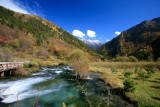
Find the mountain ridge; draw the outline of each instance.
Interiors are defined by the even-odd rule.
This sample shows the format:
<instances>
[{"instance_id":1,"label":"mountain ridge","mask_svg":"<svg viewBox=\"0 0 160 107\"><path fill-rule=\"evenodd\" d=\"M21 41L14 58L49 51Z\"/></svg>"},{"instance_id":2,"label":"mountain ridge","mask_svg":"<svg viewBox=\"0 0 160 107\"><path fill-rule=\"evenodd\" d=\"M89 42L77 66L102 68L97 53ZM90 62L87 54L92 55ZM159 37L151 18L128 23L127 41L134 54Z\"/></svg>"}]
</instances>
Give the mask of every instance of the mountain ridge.
<instances>
[{"instance_id":1,"label":"mountain ridge","mask_svg":"<svg viewBox=\"0 0 160 107\"><path fill-rule=\"evenodd\" d=\"M152 20L143 21L143 22L135 26L134 26L127 30L122 32L121 34L114 38L110 41L106 43L97 49L98 53L100 53L106 56L113 57L126 55L128 56L132 55L137 57L140 60L145 60L149 57L151 57L155 60L159 57L160 57L158 54L159 52L160 54L160 50L157 50L159 41L158 42L160 35L160 17L156 18L155 18ZM154 48L153 45L154 43L152 42L156 41L157 39L156 46L154 44ZM158 53L156 53L157 51ZM156 49L156 52L155 51Z\"/></svg>"},{"instance_id":2,"label":"mountain ridge","mask_svg":"<svg viewBox=\"0 0 160 107\"><path fill-rule=\"evenodd\" d=\"M95 50L102 45L104 44L98 40L93 40L81 39L83 43L84 43L89 47L94 50Z\"/></svg>"}]
</instances>

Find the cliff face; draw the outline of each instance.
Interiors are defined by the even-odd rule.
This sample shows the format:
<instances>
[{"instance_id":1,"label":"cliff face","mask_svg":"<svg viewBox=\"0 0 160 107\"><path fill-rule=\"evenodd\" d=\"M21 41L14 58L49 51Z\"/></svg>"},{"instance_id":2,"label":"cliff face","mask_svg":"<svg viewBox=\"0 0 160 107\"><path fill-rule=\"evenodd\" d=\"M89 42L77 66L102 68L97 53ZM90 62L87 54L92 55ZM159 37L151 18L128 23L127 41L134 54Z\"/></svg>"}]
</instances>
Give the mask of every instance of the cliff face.
<instances>
[{"instance_id":1,"label":"cliff face","mask_svg":"<svg viewBox=\"0 0 160 107\"><path fill-rule=\"evenodd\" d=\"M100 47L99 47L97 51L102 54L107 56L114 57L118 55L133 55L137 57L138 59L143 60L149 58L147 57L151 57L154 59L158 59L156 58L160 57L160 54L158 54L160 51L159 45L160 29L160 18L156 18L150 21L145 21L123 32L118 36Z\"/></svg>"}]
</instances>

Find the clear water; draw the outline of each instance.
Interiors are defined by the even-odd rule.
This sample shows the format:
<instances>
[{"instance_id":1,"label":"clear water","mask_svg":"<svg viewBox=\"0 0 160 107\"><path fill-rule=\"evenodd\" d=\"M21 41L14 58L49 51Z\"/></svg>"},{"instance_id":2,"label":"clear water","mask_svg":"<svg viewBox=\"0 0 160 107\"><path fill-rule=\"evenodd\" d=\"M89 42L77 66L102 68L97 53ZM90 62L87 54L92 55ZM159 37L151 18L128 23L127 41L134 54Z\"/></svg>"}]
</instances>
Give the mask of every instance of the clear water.
<instances>
[{"instance_id":1,"label":"clear water","mask_svg":"<svg viewBox=\"0 0 160 107\"><path fill-rule=\"evenodd\" d=\"M73 71L69 67L63 66L55 66L53 67L44 68L39 72L34 73L29 76L30 77L24 78L11 78L5 79L0 81L0 96L2 99L0 103L0 107L9 107L9 105L12 107L17 107L17 98L18 100L18 106L21 107L33 107L33 105L37 105L41 107L62 107L63 102L68 107L91 107L89 106L98 107L103 107L107 106L107 101L108 89L111 87L106 86L103 81L97 78L102 74L96 73L90 73L86 79L84 80L80 79L76 79L76 77ZM118 106L122 107L127 106L129 107L134 105L129 103L119 96L116 95L111 93L109 98L110 106ZM83 86L83 89L78 86ZM87 94L87 98L85 93L84 92L88 93ZM38 95L38 101L36 100Z\"/></svg>"}]
</instances>

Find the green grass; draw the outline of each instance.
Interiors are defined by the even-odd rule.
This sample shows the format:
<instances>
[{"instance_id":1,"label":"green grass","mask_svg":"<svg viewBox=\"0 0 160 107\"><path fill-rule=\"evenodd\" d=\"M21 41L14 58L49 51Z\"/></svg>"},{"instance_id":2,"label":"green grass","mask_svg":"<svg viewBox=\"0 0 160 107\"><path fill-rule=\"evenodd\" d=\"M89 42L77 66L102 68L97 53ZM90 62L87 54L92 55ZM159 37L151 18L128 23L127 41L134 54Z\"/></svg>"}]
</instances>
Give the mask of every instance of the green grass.
<instances>
[{"instance_id":1,"label":"green grass","mask_svg":"<svg viewBox=\"0 0 160 107\"><path fill-rule=\"evenodd\" d=\"M158 68L160 65L159 63L155 62L134 62L130 63L124 62L95 62L90 64L90 71L103 73L102 77L101 77L104 81L112 86L112 88L123 88L123 82L125 79L124 74L126 69L134 74L129 77L136 83L136 88L134 92L133 93L129 92L126 92L126 96L132 98L130 99L138 101L138 106L142 107L145 106L154 106L158 107L160 104L160 71ZM149 68L149 67L155 70L155 73L154 73L150 75L152 76L143 82L143 80L139 80L137 77L137 76L139 74L135 73L135 68L137 68L137 72L139 72L141 68L143 72L148 72L144 69ZM117 71L116 73L112 73L111 69L110 69L111 67L117 69Z\"/></svg>"}]
</instances>

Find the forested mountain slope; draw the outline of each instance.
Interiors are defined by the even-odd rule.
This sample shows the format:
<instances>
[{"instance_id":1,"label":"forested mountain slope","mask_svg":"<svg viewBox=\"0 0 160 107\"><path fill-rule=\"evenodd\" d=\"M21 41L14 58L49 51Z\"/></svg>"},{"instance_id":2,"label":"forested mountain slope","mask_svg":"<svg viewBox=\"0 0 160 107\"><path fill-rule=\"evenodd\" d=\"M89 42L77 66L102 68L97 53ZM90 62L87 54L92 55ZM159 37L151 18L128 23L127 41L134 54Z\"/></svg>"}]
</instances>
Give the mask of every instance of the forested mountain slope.
<instances>
[{"instance_id":1,"label":"forested mountain slope","mask_svg":"<svg viewBox=\"0 0 160 107\"><path fill-rule=\"evenodd\" d=\"M156 60L159 56L160 58L160 18L156 18L150 21L144 21L141 23L123 32L118 36L100 47L99 47L97 51L102 54L106 56L112 57L121 56L128 55L126 56L132 55L136 57L140 60L144 60L148 58L150 58Z\"/></svg>"},{"instance_id":2,"label":"forested mountain slope","mask_svg":"<svg viewBox=\"0 0 160 107\"><path fill-rule=\"evenodd\" d=\"M90 57L98 55L97 53L92 50L87 46L80 40L61 28L57 26L57 25L42 18L37 16L32 15L28 15L15 12L12 11L0 6L0 44L1 50L0 48L1 56L6 54L3 53L13 53L13 56L20 56L21 58L28 55L29 56L37 56L45 57L52 56L52 55L63 59L63 58L67 56L68 53L75 49L80 49L82 50Z\"/></svg>"}]
</instances>

